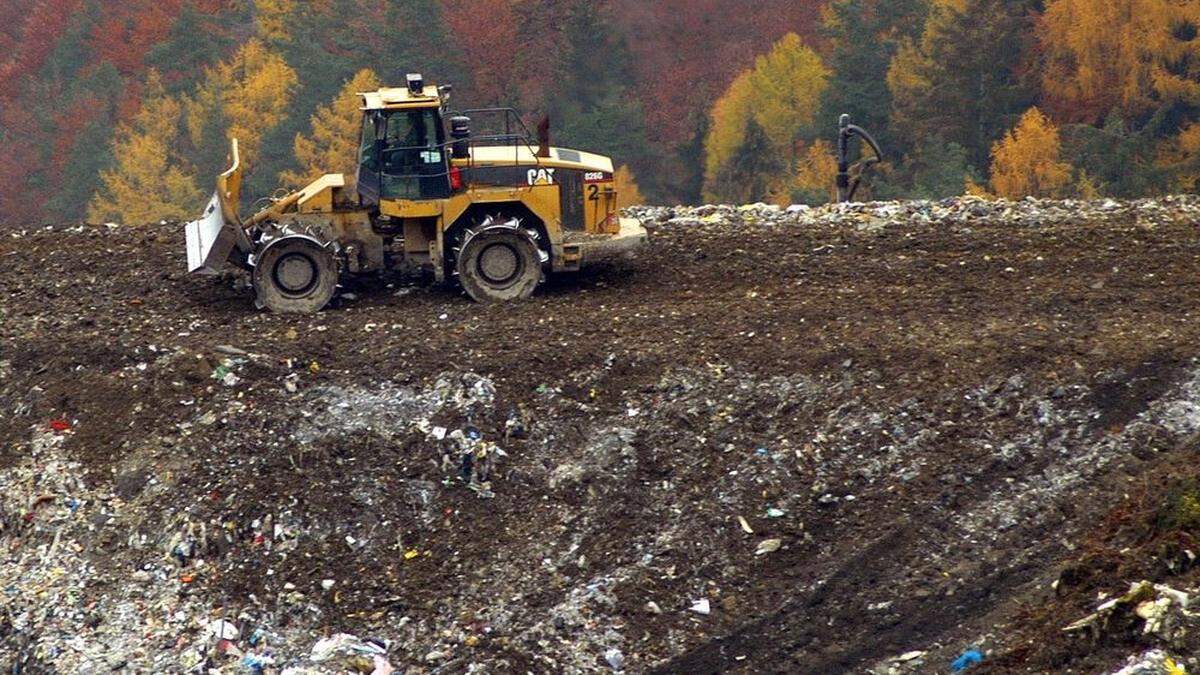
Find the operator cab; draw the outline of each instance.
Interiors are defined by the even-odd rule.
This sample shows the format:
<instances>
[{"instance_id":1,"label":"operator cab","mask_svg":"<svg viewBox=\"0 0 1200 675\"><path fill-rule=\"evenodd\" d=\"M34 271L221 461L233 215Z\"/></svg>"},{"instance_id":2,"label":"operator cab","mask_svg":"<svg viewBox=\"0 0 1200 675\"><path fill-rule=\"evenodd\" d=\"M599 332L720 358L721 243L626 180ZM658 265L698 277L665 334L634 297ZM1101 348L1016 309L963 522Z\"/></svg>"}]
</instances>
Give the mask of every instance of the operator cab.
<instances>
[{"instance_id":1,"label":"operator cab","mask_svg":"<svg viewBox=\"0 0 1200 675\"><path fill-rule=\"evenodd\" d=\"M408 88L385 89L364 94L363 119L357 175L357 190L364 205L376 205L382 200L427 200L448 198L451 194L450 166L441 112L441 99L438 87L425 86L421 75L408 75Z\"/></svg>"}]
</instances>

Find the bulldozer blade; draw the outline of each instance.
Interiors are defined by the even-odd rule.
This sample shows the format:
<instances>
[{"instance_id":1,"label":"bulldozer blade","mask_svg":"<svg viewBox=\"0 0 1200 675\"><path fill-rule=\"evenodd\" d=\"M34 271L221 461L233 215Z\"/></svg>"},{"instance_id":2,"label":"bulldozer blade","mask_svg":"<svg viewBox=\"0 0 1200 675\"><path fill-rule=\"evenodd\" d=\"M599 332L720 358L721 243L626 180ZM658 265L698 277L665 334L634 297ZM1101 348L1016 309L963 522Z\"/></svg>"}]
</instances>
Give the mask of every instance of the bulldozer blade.
<instances>
[{"instance_id":1,"label":"bulldozer blade","mask_svg":"<svg viewBox=\"0 0 1200 675\"><path fill-rule=\"evenodd\" d=\"M187 252L189 273L217 274L224 270L235 247L249 253L250 245L237 213L237 207L240 197L242 178L242 168L238 140L231 138L230 147L231 167L217 177L216 190L201 218L186 225Z\"/></svg>"},{"instance_id":2,"label":"bulldozer blade","mask_svg":"<svg viewBox=\"0 0 1200 675\"><path fill-rule=\"evenodd\" d=\"M189 273L217 274L224 269L237 243L237 232L235 228L228 226L222 209L219 194L214 194L201 218L186 225L188 268Z\"/></svg>"}]
</instances>

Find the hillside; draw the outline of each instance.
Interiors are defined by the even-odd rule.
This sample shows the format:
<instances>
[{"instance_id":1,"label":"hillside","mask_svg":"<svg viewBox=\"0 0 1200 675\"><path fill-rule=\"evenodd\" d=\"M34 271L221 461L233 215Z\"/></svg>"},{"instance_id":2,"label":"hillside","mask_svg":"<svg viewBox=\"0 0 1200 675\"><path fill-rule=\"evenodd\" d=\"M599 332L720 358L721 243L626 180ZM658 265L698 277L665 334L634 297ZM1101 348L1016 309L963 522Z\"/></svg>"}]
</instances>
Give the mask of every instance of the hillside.
<instances>
[{"instance_id":1,"label":"hillside","mask_svg":"<svg viewBox=\"0 0 1200 675\"><path fill-rule=\"evenodd\" d=\"M1098 592L1118 596L1141 579L1196 590L1196 435L1200 430L1197 198L1133 202L907 202L785 212L760 206L638 210L654 228L652 246L638 257L549 283L530 303L481 307L444 288L390 280L346 290L334 308L306 319L260 313L239 280L186 277L179 226L32 229L0 237L0 589L0 663L7 672L195 672L202 664L240 673L238 663L272 672L631 672L942 672L970 646L987 655L978 672L1104 672L1153 647L1183 657L1199 647L1196 621L1165 605L1175 642L1147 634L1125 607L1093 638L1060 630L1096 609Z\"/></svg>"},{"instance_id":2,"label":"hillside","mask_svg":"<svg viewBox=\"0 0 1200 675\"><path fill-rule=\"evenodd\" d=\"M730 203L823 204L831 200L839 117L845 112L880 140L885 154L863 199L937 199L984 192L1003 198L1136 198L1195 192L1200 182L1200 3L1183 0L465 0L6 0L0 4L0 176L0 231L72 221L135 223L190 219L204 207L233 136L240 141L247 170L243 208L283 187L297 188L321 174L353 171L360 123L358 93L383 83L402 86L408 73L421 72L429 83L454 85L453 110L513 106L531 130L548 115L556 145L612 156L628 204Z\"/></svg>"}]
</instances>

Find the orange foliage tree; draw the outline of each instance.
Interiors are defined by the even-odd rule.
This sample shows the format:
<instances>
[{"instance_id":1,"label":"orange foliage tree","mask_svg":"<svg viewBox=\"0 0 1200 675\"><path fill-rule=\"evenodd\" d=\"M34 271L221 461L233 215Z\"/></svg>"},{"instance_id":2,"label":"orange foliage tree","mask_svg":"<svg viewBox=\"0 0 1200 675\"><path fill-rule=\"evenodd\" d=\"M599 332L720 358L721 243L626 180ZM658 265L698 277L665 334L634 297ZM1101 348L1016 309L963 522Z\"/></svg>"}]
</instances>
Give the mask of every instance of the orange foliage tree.
<instances>
[{"instance_id":1,"label":"orange foliage tree","mask_svg":"<svg viewBox=\"0 0 1200 675\"><path fill-rule=\"evenodd\" d=\"M443 0L442 9L444 18L467 65L474 75L473 100L494 105L512 101L521 75L515 67L518 52L522 42L513 0Z\"/></svg>"},{"instance_id":2,"label":"orange foliage tree","mask_svg":"<svg viewBox=\"0 0 1200 675\"><path fill-rule=\"evenodd\" d=\"M1147 114L1164 102L1183 101L1193 106L1200 104L1200 40L1196 40L1196 30L1200 23L1200 3L1189 0L1049 0L1039 27L1039 37L1045 61L1042 77L1045 99L1058 119L1091 123L1102 122L1109 112L1116 111L1129 120Z\"/></svg>"}]
</instances>

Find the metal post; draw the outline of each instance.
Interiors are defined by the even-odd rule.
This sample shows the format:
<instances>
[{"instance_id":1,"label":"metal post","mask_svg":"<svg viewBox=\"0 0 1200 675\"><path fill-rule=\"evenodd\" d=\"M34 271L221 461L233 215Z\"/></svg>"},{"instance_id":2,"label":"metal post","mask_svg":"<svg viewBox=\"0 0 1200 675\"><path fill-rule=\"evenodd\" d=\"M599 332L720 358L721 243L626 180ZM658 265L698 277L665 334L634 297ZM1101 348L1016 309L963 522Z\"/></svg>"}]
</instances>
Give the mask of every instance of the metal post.
<instances>
[{"instance_id":1,"label":"metal post","mask_svg":"<svg viewBox=\"0 0 1200 675\"><path fill-rule=\"evenodd\" d=\"M883 153L877 142L867 131L856 125L852 124L849 114L844 114L840 117L837 155L838 168L837 179L837 199L839 203L852 201L867 169L883 161ZM851 166L850 161L850 139L855 136L860 137L872 151L875 156L865 158ZM852 168L858 171L852 179Z\"/></svg>"},{"instance_id":2,"label":"metal post","mask_svg":"<svg viewBox=\"0 0 1200 675\"><path fill-rule=\"evenodd\" d=\"M851 135L850 126L850 115L842 114L839 120L839 131L837 151L838 170L836 182L837 190L837 202L842 203L848 201L850 184L849 167L849 139Z\"/></svg>"}]
</instances>

